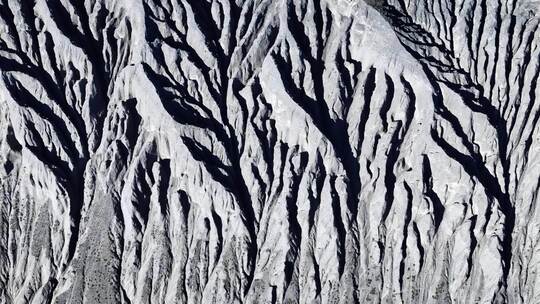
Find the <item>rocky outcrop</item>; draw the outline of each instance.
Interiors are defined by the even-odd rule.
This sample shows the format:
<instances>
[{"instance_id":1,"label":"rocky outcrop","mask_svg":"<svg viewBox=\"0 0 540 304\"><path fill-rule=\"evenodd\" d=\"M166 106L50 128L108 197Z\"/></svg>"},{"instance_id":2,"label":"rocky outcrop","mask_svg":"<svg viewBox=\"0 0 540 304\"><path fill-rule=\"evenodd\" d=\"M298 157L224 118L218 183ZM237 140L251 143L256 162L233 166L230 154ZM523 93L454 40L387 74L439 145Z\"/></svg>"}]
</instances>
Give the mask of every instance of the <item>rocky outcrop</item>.
<instances>
[{"instance_id":1,"label":"rocky outcrop","mask_svg":"<svg viewBox=\"0 0 540 304\"><path fill-rule=\"evenodd\" d=\"M0 0L0 303L534 303L540 301L538 195L539 191L540 103L536 102L539 72L538 3L522 0L384 0L127 0Z\"/></svg>"}]
</instances>

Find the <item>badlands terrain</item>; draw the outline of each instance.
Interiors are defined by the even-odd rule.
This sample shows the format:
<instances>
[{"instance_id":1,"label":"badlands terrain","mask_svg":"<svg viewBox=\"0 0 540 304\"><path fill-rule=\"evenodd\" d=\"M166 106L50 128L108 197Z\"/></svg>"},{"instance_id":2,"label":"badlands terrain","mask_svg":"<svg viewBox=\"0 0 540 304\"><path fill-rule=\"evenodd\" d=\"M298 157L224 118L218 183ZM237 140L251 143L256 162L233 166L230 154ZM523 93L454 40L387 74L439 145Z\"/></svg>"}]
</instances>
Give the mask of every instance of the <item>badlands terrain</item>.
<instances>
[{"instance_id":1,"label":"badlands terrain","mask_svg":"<svg viewBox=\"0 0 540 304\"><path fill-rule=\"evenodd\" d=\"M537 98L540 68L539 1L517 0L0 0L0 303L540 303L540 102Z\"/></svg>"}]
</instances>

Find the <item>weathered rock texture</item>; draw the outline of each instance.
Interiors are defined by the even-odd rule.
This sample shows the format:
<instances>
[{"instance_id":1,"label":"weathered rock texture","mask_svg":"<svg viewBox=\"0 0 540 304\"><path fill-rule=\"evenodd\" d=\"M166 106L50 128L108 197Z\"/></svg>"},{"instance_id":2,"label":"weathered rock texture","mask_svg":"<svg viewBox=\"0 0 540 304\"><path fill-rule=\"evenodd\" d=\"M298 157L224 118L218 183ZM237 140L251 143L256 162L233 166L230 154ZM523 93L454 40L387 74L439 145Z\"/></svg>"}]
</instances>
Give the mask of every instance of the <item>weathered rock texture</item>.
<instances>
[{"instance_id":1,"label":"weathered rock texture","mask_svg":"<svg viewBox=\"0 0 540 304\"><path fill-rule=\"evenodd\" d=\"M0 303L540 303L540 192L539 61L540 57L539 2L522 0L88 0L0 0Z\"/></svg>"}]
</instances>

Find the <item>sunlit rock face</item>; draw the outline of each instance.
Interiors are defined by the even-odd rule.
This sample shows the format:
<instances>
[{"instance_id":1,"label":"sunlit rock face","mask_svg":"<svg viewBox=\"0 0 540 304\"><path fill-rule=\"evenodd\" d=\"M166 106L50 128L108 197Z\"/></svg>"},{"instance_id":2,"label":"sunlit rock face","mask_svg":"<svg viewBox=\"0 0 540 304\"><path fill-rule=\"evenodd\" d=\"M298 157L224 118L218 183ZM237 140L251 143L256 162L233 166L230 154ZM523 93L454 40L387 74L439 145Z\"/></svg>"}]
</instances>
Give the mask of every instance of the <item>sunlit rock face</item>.
<instances>
[{"instance_id":1,"label":"sunlit rock face","mask_svg":"<svg viewBox=\"0 0 540 304\"><path fill-rule=\"evenodd\" d=\"M540 2L521 0L95 0L0 0L0 303L532 303L540 303L540 210L538 206L540 186L539 17Z\"/></svg>"}]
</instances>

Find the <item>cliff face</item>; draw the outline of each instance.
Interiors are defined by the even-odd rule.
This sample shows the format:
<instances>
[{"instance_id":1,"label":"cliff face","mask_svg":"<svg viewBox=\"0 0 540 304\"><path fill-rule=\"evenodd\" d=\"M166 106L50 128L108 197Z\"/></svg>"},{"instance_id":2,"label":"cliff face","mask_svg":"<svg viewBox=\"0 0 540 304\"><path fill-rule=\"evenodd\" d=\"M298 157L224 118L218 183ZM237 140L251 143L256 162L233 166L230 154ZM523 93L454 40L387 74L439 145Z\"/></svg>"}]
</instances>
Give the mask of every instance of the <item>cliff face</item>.
<instances>
[{"instance_id":1,"label":"cliff face","mask_svg":"<svg viewBox=\"0 0 540 304\"><path fill-rule=\"evenodd\" d=\"M85 0L0 0L0 304L13 303L536 303L540 301L540 212L537 208L540 183L540 104L537 100L540 56L539 3L522 0L235 0Z\"/></svg>"}]
</instances>

